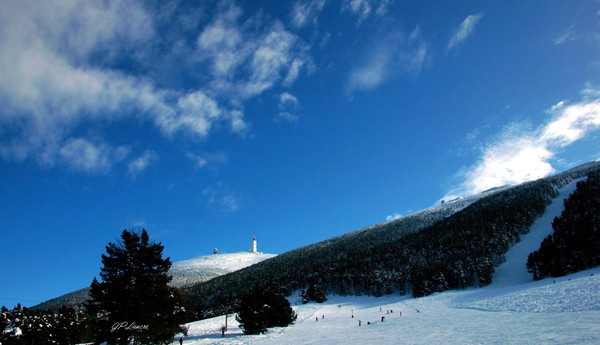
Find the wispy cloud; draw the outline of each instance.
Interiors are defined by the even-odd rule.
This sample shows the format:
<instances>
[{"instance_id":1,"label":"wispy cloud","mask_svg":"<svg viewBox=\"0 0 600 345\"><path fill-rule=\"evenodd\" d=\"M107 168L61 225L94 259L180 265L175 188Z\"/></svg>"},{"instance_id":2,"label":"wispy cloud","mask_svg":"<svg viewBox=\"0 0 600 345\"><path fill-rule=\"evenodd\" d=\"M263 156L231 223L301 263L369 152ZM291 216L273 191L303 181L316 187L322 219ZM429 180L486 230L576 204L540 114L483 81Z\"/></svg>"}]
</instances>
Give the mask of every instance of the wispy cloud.
<instances>
[{"instance_id":1,"label":"wispy cloud","mask_svg":"<svg viewBox=\"0 0 600 345\"><path fill-rule=\"evenodd\" d=\"M205 153L199 154L188 151L185 155L188 159L192 161L195 169L200 169L205 167L210 164L223 164L228 161L228 157L225 153L221 151L214 153Z\"/></svg>"},{"instance_id":2,"label":"wispy cloud","mask_svg":"<svg viewBox=\"0 0 600 345\"><path fill-rule=\"evenodd\" d=\"M456 187L449 191L443 199L451 199L461 196L472 195L491 188L504 185L515 184L547 176L555 171L551 162L564 148L583 138L589 133L600 128L600 98L588 91L581 102L570 104L566 102L561 102L553 106L547 111L550 117L547 123L534 130L524 130L522 126L514 124L506 128L497 140L484 149L481 157L476 164L461 171L458 176L461 181Z\"/></svg>"},{"instance_id":3,"label":"wispy cloud","mask_svg":"<svg viewBox=\"0 0 600 345\"><path fill-rule=\"evenodd\" d=\"M554 43L555 45L559 45L564 44L568 42L576 40L579 38L575 32L575 30L574 26L572 26L568 28L568 29L561 33L555 38Z\"/></svg>"},{"instance_id":4,"label":"wispy cloud","mask_svg":"<svg viewBox=\"0 0 600 345\"><path fill-rule=\"evenodd\" d=\"M283 121L291 123L296 123L299 119L298 115L295 113L299 105L298 99L293 95L286 92L279 95L279 102L278 107L280 111L275 119L277 121Z\"/></svg>"},{"instance_id":5,"label":"wispy cloud","mask_svg":"<svg viewBox=\"0 0 600 345\"><path fill-rule=\"evenodd\" d=\"M221 212L230 212L237 211L240 206L240 201L241 199L240 195L232 191L227 185L222 182L220 182L213 186L205 188L202 193L202 194L206 201L207 207Z\"/></svg>"},{"instance_id":6,"label":"wispy cloud","mask_svg":"<svg viewBox=\"0 0 600 345\"><path fill-rule=\"evenodd\" d=\"M369 17L373 15L381 17L387 13L389 5L394 1L392 0L344 0L342 7L342 11L347 11L358 17L358 24L360 24Z\"/></svg>"},{"instance_id":7,"label":"wispy cloud","mask_svg":"<svg viewBox=\"0 0 600 345\"><path fill-rule=\"evenodd\" d=\"M205 27L198 38L198 58L210 63L213 79L210 83L212 91L223 97L227 97L235 103L240 103L264 92L278 83L288 86L295 82L303 68L307 68L312 63L311 58L307 55L308 45L301 40L298 36L286 30L282 23L278 21L266 21L260 16L253 17L244 22L240 22L241 14L241 9L233 5L216 15L212 22Z\"/></svg>"},{"instance_id":8,"label":"wispy cloud","mask_svg":"<svg viewBox=\"0 0 600 345\"><path fill-rule=\"evenodd\" d=\"M325 0L307 0L303 1L297 1L293 6L291 16L291 20L292 24L296 27L302 27L308 24L316 24L318 16L323 9L325 4Z\"/></svg>"},{"instance_id":9,"label":"wispy cloud","mask_svg":"<svg viewBox=\"0 0 600 345\"><path fill-rule=\"evenodd\" d=\"M69 168L77 171L89 173L106 173L112 166L113 162L123 160L128 153L128 149L121 147L114 149L105 143L94 143L88 140L81 138L71 138L58 151L58 159Z\"/></svg>"},{"instance_id":10,"label":"wispy cloud","mask_svg":"<svg viewBox=\"0 0 600 345\"><path fill-rule=\"evenodd\" d=\"M187 153L186 151L186 157L192 161L195 169L200 169L206 166L208 162L207 159L200 155L188 151Z\"/></svg>"},{"instance_id":11,"label":"wispy cloud","mask_svg":"<svg viewBox=\"0 0 600 345\"><path fill-rule=\"evenodd\" d=\"M259 14L241 22L241 10L234 5L218 6L210 22L203 26L182 24L179 28L192 31L161 36L158 29L162 22L174 22L181 19L178 11L158 12L138 0L118 0L107 2L83 2L71 1L39 3L31 0L6 0L0 13L0 71L0 99L4 105L0 123L0 153L5 159L21 161L32 158L42 164L56 166L69 160L78 171L89 172L107 169L119 162L118 155L109 153L121 150L108 137L87 141L87 148L74 134L75 128L88 128L100 134L106 124L134 118L140 122L151 123L165 138L180 135L205 140L216 130L227 127L234 134L245 135L251 128L243 112L244 102L280 84L290 86L311 64L306 44L297 36L286 30L280 22ZM167 61L178 66L192 88L183 89L178 85L172 85L157 77L161 64L152 65L145 61ZM94 146L98 154L95 165L103 168L93 169L90 164L67 158L77 149L92 154ZM198 69L199 64L210 68Z\"/></svg>"},{"instance_id":12,"label":"wispy cloud","mask_svg":"<svg viewBox=\"0 0 600 345\"><path fill-rule=\"evenodd\" d=\"M447 45L447 50L450 51L460 48L466 39L474 33L475 27L480 20L483 16L483 13L476 14L467 16L464 20L454 32Z\"/></svg>"},{"instance_id":13,"label":"wispy cloud","mask_svg":"<svg viewBox=\"0 0 600 345\"><path fill-rule=\"evenodd\" d=\"M401 214L397 213L394 213L391 215L386 216L386 220L387 222L391 222L395 220L397 220L403 217Z\"/></svg>"},{"instance_id":14,"label":"wispy cloud","mask_svg":"<svg viewBox=\"0 0 600 345\"><path fill-rule=\"evenodd\" d=\"M357 90L369 90L377 87L389 79L401 74L416 77L427 65L431 58L429 43L421 37L421 32L418 26L408 34L400 30L395 30L372 44L367 50L366 56L360 60L362 63L351 70L346 85L346 90L349 94Z\"/></svg>"},{"instance_id":15,"label":"wispy cloud","mask_svg":"<svg viewBox=\"0 0 600 345\"><path fill-rule=\"evenodd\" d=\"M128 173L131 179L135 180L139 174L145 170L154 162L158 159L158 155L154 151L150 150L146 150L142 155L130 161L128 165Z\"/></svg>"}]
</instances>

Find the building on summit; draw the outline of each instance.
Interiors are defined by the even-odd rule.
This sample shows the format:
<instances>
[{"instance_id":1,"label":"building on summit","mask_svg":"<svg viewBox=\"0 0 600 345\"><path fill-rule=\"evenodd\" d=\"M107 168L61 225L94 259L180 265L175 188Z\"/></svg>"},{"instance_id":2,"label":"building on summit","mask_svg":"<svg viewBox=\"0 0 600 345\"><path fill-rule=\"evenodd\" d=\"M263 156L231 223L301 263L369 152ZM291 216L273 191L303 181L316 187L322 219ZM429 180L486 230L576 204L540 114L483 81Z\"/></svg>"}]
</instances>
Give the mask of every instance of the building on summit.
<instances>
[{"instance_id":1,"label":"building on summit","mask_svg":"<svg viewBox=\"0 0 600 345\"><path fill-rule=\"evenodd\" d=\"M253 239L252 240L250 252L255 253L257 253L257 242L256 237L257 236L253 235Z\"/></svg>"}]
</instances>

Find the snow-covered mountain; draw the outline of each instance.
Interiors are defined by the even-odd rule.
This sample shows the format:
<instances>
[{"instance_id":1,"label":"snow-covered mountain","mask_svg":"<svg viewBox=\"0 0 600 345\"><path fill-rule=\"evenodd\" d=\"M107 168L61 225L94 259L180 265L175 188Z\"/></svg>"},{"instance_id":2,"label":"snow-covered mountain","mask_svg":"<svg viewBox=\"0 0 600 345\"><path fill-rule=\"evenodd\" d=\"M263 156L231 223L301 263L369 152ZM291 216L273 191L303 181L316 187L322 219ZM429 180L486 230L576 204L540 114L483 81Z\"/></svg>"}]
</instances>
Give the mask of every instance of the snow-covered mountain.
<instances>
[{"instance_id":1,"label":"snow-covered mountain","mask_svg":"<svg viewBox=\"0 0 600 345\"><path fill-rule=\"evenodd\" d=\"M535 244L525 247L520 242L536 227L535 223L546 210L562 209L562 201L575 187L575 182L600 167L600 162L593 162L546 178L513 186L496 188L471 197L453 200L393 221L371 226L288 252L248 268L189 287L187 303L197 310L204 311L203 317L219 315L221 302L229 296L242 294L253 288L267 288L273 283L289 292L305 288L316 281L330 294L379 296L393 294L422 296L447 290L484 286L506 280L498 273L519 266L519 276L529 277L525 267L526 257L515 264L507 258L509 249L525 248L526 255L539 246L540 242L549 232L542 233Z\"/></svg>"},{"instance_id":2,"label":"snow-covered mountain","mask_svg":"<svg viewBox=\"0 0 600 345\"><path fill-rule=\"evenodd\" d=\"M275 254L266 254L255 252L236 252L238 253L216 254L196 257L191 259L173 263L169 273L173 278L171 285L178 287L185 287L197 283L203 282L222 275L233 272L271 258L275 257ZM56 308L64 304L73 305L79 304L84 302L88 299L89 287L87 287L47 301L33 307L40 309L49 309Z\"/></svg>"},{"instance_id":3,"label":"snow-covered mountain","mask_svg":"<svg viewBox=\"0 0 600 345\"><path fill-rule=\"evenodd\" d=\"M267 254L251 252L240 252L236 253L221 254L202 256L186 260L173 263L169 273L173 276L172 285L178 287L184 287L199 282L206 281L215 277L236 271L276 256L275 254Z\"/></svg>"},{"instance_id":4,"label":"snow-covered mountain","mask_svg":"<svg viewBox=\"0 0 600 345\"><path fill-rule=\"evenodd\" d=\"M521 237L521 241L506 253L506 261L499 266L494 276L494 283L486 287L447 291L420 298L392 295L383 297L329 296L329 300L322 304L313 303L302 305L298 295L289 298L298 316L296 323L286 328L273 328L265 335L245 336L233 317L229 317L227 334L222 338L219 329L224 323L226 317L220 316L187 324L189 331L184 344L199 345L203 344L242 345L303 344L358 344L362 345L377 344L600 344L600 267L558 278L550 278L534 282L530 274L523 274L527 254L539 245L542 237L551 232L551 221L563 211L563 202L575 189L576 180L560 189L559 194L536 221L528 233Z\"/></svg>"}]
</instances>

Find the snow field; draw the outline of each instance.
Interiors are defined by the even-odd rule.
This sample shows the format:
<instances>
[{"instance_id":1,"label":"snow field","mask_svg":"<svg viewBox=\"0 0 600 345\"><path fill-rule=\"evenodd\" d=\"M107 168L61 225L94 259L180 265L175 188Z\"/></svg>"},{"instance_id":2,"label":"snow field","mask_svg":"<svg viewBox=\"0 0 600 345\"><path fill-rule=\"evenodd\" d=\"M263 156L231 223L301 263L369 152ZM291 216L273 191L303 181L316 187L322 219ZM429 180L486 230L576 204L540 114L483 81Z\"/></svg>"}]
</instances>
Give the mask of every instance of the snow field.
<instances>
[{"instance_id":1,"label":"snow field","mask_svg":"<svg viewBox=\"0 0 600 345\"><path fill-rule=\"evenodd\" d=\"M294 306L299 318L291 327L271 329L266 335L245 336L232 316L229 317L229 330L223 339L219 330L224 323L224 316L189 324L189 337L184 338L184 344L262 345L275 344L470 344L600 344L600 267L558 279L551 279L509 287L488 288L446 292L415 299L401 296L385 297L349 297L333 296L325 303ZM385 321L381 323L381 316L385 316ZM358 320L362 320L362 325L358 327Z\"/></svg>"}]
</instances>

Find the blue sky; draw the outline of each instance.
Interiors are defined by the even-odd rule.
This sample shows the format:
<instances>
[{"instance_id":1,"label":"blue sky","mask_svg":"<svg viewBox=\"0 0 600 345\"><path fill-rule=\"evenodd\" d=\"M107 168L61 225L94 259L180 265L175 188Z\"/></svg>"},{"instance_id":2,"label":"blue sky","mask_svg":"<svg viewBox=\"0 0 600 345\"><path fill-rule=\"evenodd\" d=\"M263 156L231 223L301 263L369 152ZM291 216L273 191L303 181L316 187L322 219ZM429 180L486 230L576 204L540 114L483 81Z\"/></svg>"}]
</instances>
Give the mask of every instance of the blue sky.
<instances>
[{"instance_id":1,"label":"blue sky","mask_svg":"<svg viewBox=\"0 0 600 345\"><path fill-rule=\"evenodd\" d=\"M51 1L8 0L0 3L0 232L0 305L31 305L88 285L98 273L106 243L116 240L123 228L147 229L154 240L164 243L166 255L176 261L211 253L214 247L224 252L248 251L252 234L256 234L261 252L280 253L432 206L438 202L499 186L532 180L600 157L600 1L451 1L350 0L277 1Z\"/></svg>"}]
</instances>

